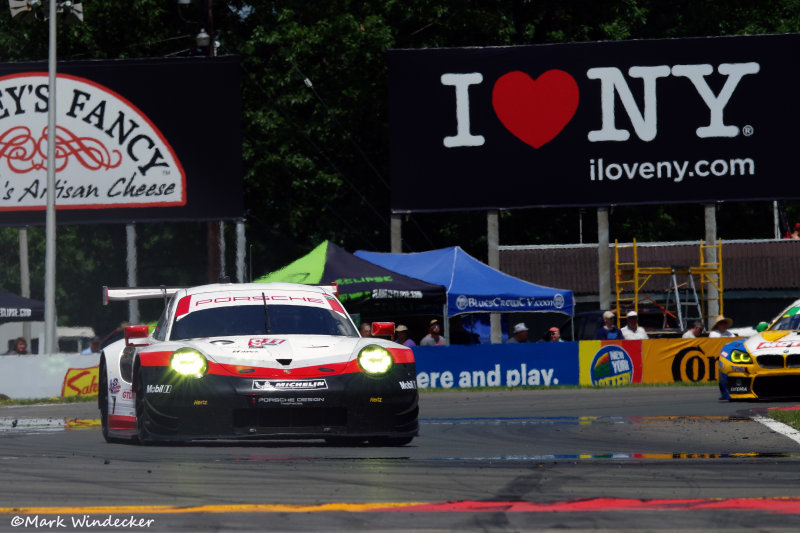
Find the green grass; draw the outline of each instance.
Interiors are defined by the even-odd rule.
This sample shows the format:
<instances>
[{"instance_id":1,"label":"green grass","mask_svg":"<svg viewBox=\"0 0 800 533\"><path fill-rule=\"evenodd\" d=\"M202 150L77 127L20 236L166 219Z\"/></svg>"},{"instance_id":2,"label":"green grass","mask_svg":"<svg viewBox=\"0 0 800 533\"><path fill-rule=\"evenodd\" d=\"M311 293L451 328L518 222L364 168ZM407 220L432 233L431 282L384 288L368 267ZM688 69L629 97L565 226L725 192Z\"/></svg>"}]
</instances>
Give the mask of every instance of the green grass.
<instances>
[{"instance_id":1,"label":"green grass","mask_svg":"<svg viewBox=\"0 0 800 533\"><path fill-rule=\"evenodd\" d=\"M784 410L777 409L769 411L768 415L769 417L785 424L797 430L800 430L800 410Z\"/></svg>"},{"instance_id":2,"label":"green grass","mask_svg":"<svg viewBox=\"0 0 800 533\"><path fill-rule=\"evenodd\" d=\"M21 405L48 404L67 404L78 403L97 402L97 395L87 396L76 396L63 398L61 397L30 399L12 399L4 395L0 394L0 406Z\"/></svg>"},{"instance_id":3,"label":"green grass","mask_svg":"<svg viewBox=\"0 0 800 533\"><path fill-rule=\"evenodd\" d=\"M579 385L532 386L477 387L461 388L454 387L449 389L441 388L419 388L420 393L431 393L461 391L466 392L489 391L516 391L539 390L555 390L564 389L571 390L582 389L631 388L673 387L718 387L717 382L676 382L672 383L656 383L648 384L640 383L627 385L623 387L599 387Z\"/></svg>"}]
</instances>

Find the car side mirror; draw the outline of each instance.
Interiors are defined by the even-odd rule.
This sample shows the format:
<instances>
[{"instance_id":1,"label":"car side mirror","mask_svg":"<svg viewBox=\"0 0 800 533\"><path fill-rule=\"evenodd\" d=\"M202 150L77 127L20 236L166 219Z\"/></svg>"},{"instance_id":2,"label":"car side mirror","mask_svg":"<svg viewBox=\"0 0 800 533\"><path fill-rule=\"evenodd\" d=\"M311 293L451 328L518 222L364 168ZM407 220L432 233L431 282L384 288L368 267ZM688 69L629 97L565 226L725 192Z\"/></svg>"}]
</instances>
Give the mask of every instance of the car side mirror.
<instances>
[{"instance_id":1,"label":"car side mirror","mask_svg":"<svg viewBox=\"0 0 800 533\"><path fill-rule=\"evenodd\" d=\"M756 331L760 333L761 332L765 331L769 326L770 325L766 322L761 321L756 327Z\"/></svg>"},{"instance_id":2,"label":"car side mirror","mask_svg":"<svg viewBox=\"0 0 800 533\"><path fill-rule=\"evenodd\" d=\"M149 335L148 326L144 325L138 326L126 326L124 335L126 346L146 346L150 344L146 342L133 342L137 339L146 339Z\"/></svg>"},{"instance_id":3,"label":"car side mirror","mask_svg":"<svg viewBox=\"0 0 800 533\"><path fill-rule=\"evenodd\" d=\"M374 337L387 337L391 339L394 337L395 329L395 322L373 322L372 325L371 335Z\"/></svg>"}]
</instances>

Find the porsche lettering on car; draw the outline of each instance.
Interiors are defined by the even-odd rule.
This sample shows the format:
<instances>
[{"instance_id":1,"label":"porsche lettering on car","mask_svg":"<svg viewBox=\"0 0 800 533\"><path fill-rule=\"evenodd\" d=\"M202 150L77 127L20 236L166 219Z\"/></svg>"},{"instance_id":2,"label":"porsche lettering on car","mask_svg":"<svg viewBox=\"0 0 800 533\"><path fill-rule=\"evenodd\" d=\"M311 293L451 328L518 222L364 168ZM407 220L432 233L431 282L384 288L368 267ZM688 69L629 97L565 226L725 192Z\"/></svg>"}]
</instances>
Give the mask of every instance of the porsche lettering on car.
<instances>
[{"instance_id":1,"label":"porsche lettering on car","mask_svg":"<svg viewBox=\"0 0 800 533\"><path fill-rule=\"evenodd\" d=\"M719 360L719 388L723 399L738 400L800 397L800 300L797 300L774 319L769 326L759 328L760 332L750 337L735 340L722 348Z\"/></svg>"},{"instance_id":2,"label":"porsche lettering on car","mask_svg":"<svg viewBox=\"0 0 800 533\"><path fill-rule=\"evenodd\" d=\"M127 326L124 338L105 347L101 353L99 403L103 435L110 442L133 440L142 443L212 439L322 438L333 444L405 445L418 434L418 396L413 351L381 337L363 338L331 288L282 283L248 284L225 283L189 288L104 289L105 301L163 297L166 307L152 332L145 326Z\"/></svg>"}]
</instances>

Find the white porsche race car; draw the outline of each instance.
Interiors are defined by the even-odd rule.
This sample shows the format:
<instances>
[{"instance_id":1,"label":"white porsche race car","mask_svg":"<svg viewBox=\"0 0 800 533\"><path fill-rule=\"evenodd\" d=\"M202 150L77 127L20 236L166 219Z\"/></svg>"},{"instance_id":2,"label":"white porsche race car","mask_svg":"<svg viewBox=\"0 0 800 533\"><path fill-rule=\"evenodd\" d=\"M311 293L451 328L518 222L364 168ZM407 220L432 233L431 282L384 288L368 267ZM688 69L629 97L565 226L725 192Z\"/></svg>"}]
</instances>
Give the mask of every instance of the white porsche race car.
<instances>
[{"instance_id":1,"label":"white porsche race car","mask_svg":"<svg viewBox=\"0 0 800 533\"><path fill-rule=\"evenodd\" d=\"M418 434L418 394L413 353L409 348L381 338L362 338L332 288L283 283L235 284L228 283L186 288L103 289L105 301L151 298L165 298L165 310L151 334L146 326L127 326L124 339L106 346L101 354L99 403L103 435L109 441L137 440L141 443L202 439L279 438L319 438L333 444L405 445ZM393 323L376 323L373 332L392 335Z\"/></svg>"}]
</instances>

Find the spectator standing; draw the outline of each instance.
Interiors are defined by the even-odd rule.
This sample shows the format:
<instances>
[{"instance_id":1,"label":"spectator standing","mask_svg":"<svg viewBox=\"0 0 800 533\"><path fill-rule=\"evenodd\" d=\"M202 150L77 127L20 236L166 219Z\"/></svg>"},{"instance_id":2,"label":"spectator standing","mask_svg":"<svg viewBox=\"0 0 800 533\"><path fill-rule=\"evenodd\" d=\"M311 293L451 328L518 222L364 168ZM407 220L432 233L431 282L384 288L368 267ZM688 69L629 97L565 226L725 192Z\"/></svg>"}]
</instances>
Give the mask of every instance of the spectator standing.
<instances>
[{"instance_id":1,"label":"spectator standing","mask_svg":"<svg viewBox=\"0 0 800 533\"><path fill-rule=\"evenodd\" d=\"M599 340L623 340L624 338L621 330L616 325L614 312L610 311L607 311L603 313L604 326L599 328L595 338Z\"/></svg>"},{"instance_id":2,"label":"spectator standing","mask_svg":"<svg viewBox=\"0 0 800 533\"><path fill-rule=\"evenodd\" d=\"M360 332L362 337L372 337L372 324L369 322L362 322L360 326Z\"/></svg>"},{"instance_id":3,"label":"spectator standing","mask_svg":"<svg viewBox=\"0 0 800 533\"><path fill-rule=\"evenodd\" d=\"M428 331L429 331L428 335L422 338L420 342L420 346L436 346L445 345L444 337L441 337L441 328L437 319L433 319L430 323Z\"/></svg>"},{"instance_id":4,"label":"spectator standing","mask_svg":"<svg viewBox=\"0 0 800 533\"><path fill-rule=\"evenodd\" d=\"M649 338L644 328L638 326L638 315L636 311L631 311L626 314L627 321L627 325L620 330L625 340L644 340Z\"/></svg>"},{"instance_id":5,"label":"spectator standing","mask_svg":"<svg viewBox=\"0 0 800 533\"><path fill-rule=\"evenodd\" d=\"M397 326L396 331L396 338L395 342L403 345L409 347L413 347L417 345L413 340L409 338L409 334L407 326L401 324Z\"/></svg>"},{"instance_id":6,"label":"spectator standing","mask_svg":"<svg viewBox=\"0 0 800 533\"><path fill-rule=\"evenodd\" d=\"M693 322L692 327L685 332L682 336L682 338L697 338L702 336L704 330L704 326L702 320L697 320Z\"/></svg>"},{"instance_id":7,"label":"spectator standing","mask_svg":"<svg viewBox=\"0 0 800 533\"><path fill-rule=\"evenodd\" d=\"M508 344L523 343L527 342L528 329L524 322L515 325L513 329L512 335L507 341Z\"/></svg>"},{"instance_id":8,"label":"spectator standing","mask_svg":"<svg viewBox=\"0 0 800 533\"><path fill-rule=\"evenodd\" d=\"M721 315L717 317L717 318L709 334L709 338L734 337L733 333L729 331L729 329L734 321Z\"/></svg>"}]
</instances>

